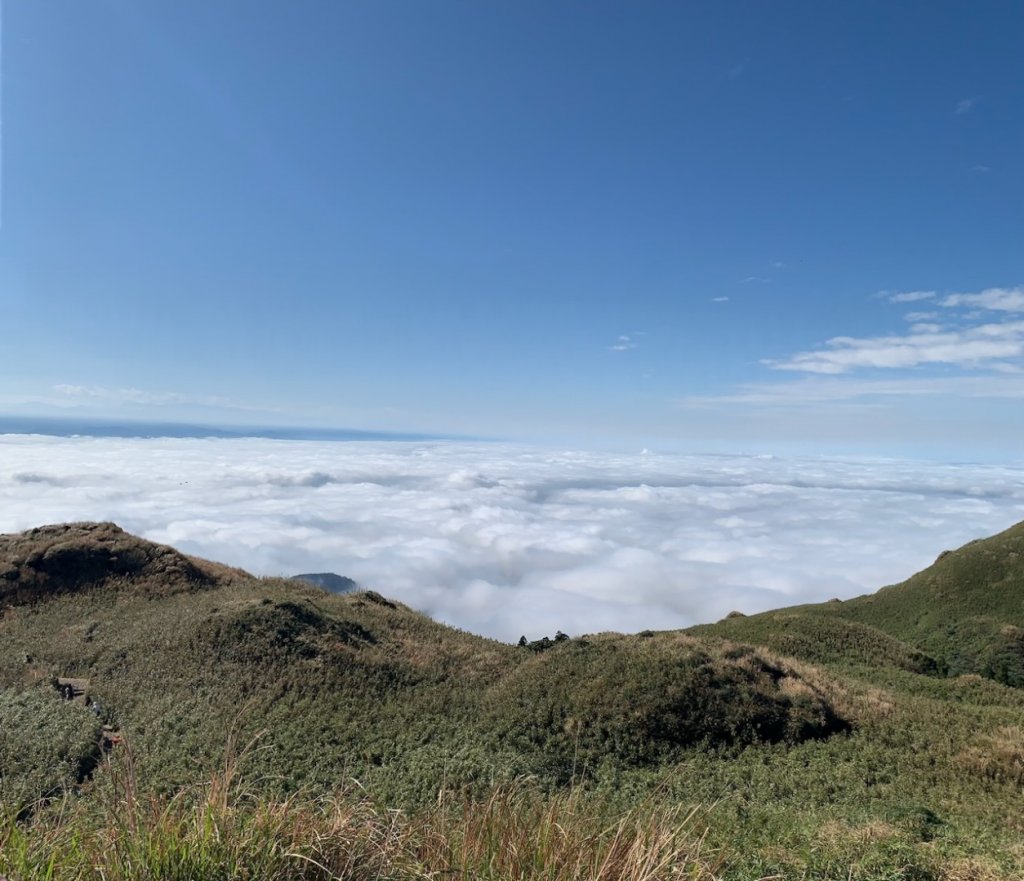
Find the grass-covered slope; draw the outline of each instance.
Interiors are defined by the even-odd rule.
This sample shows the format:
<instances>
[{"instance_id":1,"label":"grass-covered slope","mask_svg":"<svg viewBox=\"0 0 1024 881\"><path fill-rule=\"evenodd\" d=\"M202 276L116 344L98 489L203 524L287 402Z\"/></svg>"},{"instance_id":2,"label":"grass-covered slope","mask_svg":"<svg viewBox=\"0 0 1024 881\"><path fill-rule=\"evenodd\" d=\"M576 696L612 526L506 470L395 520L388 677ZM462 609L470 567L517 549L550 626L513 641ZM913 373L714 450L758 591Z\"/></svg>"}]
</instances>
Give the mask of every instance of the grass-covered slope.
<instances>
[{"instance_id":1,"label":"grass-covered slope","mask_svg":"<svg viewBox=\"0 0 1024 881\"><path fill-rule=\"evenodd\" d=\"M894 666L904 670L939 675L977 674L1016 687L1024 687L1024 522L990 538L973 541L957 550L943 552L933 565L901 583L852 600L797 607L752 616L729 618L715 625L693 629L695 633L714 634L769 646L780 652L814 662L879 667Z\"/></svg>"},{"instance_id":2,"label":"grass-covered slope","mask_svg":"<svg viewBox=\"0 0 1024 881\"><path fill-rule=\"evenodd\" d=\"M692 634L705 636L712 635L768 647L781 654L816 664L837 664L843 667L878 668L891 667L915 673L934 674L939 670L934 657L877 627L857 621L851 621L837 614L833 603L822 605L796 607L754 615L730 617L713 625L703 625L690 629Z\"/></svg>"},{"instance_id":3,"label":"grass-covered slope","mask_svg":"<svg viewBox=\"0 0 1024 881\"><path fill-rule=\"evenodd\" d=\"M520 664L492 688L485 702L491 717L485 724L522 753L534 751L548 763L568 767L570 756L578 764L596 764L610 757L633 766L652 766L680 760L691 747L746 745L754 743L800 743L850 729L823 691L781 659L769 659L752 648L715 640L700 640L675 632L639 638L611 634L562 642Z\"/></svg>"},{"instance_id":4,"label":"grass-covered slope","mask_svg":"<svg viewBox=\"0 0 1024 881\"><path fill-rule=\"evenodd\" d=\"M245 575L239 571L184 555L169 547L143 541L129 535L112 523L73 523L40 527L20 534L0 536L0 608L48 600L63 593L80 593L92 588L117 583L124 589L155 596L214 587Z\"/></svg>"},{"instance_id":5,"label":"grass-covered slope","mask_svg":"<svg viewBox=\"0 0 1024 881\"><path fill-rule=\"evenodd\" d=\"M934 568L873 597L736 618L683 633L606 634L512 646L453 630L371 592L335 595L292 580L260 579L130 537L110 524L77 524L0 538L0 875L21 878L363 877L343 866L371 866L373 877L569 879L781 878L877 881L991 881L1024 876L1024 689L984 663L1018 620L1014 531L943 557ZM617 839L620 823L640 809L651 828L693 805L703 806L681 833L689 856L658 861L659 844L638 826L639 838ZM55 677L85 681L100 715L59 697ZM626 840L638 872L587 863ZM115 727L125 741L110 754L97 753L97 727ZM83 795L47 809L29 803L64 789ZM978 673L963 673L949 661L954 646ZM385 810L396 805L412 811L401 823ZM67 855L55 875L48 859L57 852Z\"/></svg>"},{"instance_id":6,"label":"grass-covered slope","mask_svg":"<svg viewBox=\"0 0 1024 881\"><path fill-rule=\"evenodd\" d=\"M291 580L259 580L129 536L110 524L77 524L0 537L6 605L0 624L0 686L56 694L51 685L58 676L86 679L102 720L130 741L149 786L170 791L215 768L231 728L243 739L260 736L252 768L270 787L287 793L302 787L327 790L353 775L406 802L432 798L441 778L456 786L533 773L554 785L603 763L629 768L671 762L696 745L792 742L824 737L849 727L824 694L783 663L725 644L664 635L647 640L619 637L567 640L538 653L453 630L371 592L337 595Z\"/></svg>"},{"instance_id":7,"label":"grass-covered slope","mask_svg":"<svg viewBox=\"0 0 1024 881\"><path fill-rule=\"evenodd\" d=\"M843 604L836 612L846 619L871 625L925 651L936 659L941 670L951 675L977 673L1014 686L1024 686L1024 524L1018 524L995 536L969 543L962 548L942 553L933 565L904 582Z\"/></svg>"},{"instance_id":8,"label":"grass-covered slope","mask_svg":"<svg viewBox=\"0 0 1024 881\"><path fill-rule=\"evenodd\" d=\"M0 804L19 811L42 797L55 796L80 783L92 772L100 759L100 725L96 717L85 708L73 703L61 700L39 689L27 690L0 689Z\"/></svg>"}]
</instances>

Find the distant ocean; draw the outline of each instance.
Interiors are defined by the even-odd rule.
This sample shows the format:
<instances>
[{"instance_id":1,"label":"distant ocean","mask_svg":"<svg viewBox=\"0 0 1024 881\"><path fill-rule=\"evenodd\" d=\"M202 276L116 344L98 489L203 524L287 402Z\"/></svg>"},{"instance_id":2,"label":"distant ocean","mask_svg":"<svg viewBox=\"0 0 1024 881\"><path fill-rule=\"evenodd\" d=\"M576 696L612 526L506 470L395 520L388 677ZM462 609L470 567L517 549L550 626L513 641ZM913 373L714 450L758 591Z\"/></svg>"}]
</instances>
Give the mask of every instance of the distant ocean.
<instances>
[{"instance_id":1,"label":"distant ocean","mask_svg":"<svg viewBox=\"0 0 1024 881\"><path fill-rule=\"evenodd\" d=\"M307 427L230 426L111 420L82 419L55 417L28 417L0 415L0 434L39 435L55 437L136 438L259 438L284 440L339 441L432 441L457 439L449 436L407 433Z\"/></svg>"}]
</instances>

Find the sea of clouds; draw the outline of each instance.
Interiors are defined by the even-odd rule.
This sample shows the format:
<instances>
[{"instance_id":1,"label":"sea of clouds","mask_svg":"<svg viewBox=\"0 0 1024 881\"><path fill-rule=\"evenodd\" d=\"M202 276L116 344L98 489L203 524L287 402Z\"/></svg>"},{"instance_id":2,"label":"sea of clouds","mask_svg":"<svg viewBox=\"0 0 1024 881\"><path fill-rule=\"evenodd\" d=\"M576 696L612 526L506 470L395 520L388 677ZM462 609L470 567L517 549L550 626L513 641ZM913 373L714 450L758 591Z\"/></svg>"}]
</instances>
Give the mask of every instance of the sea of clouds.
<instances>
[{"instance_id":1,"label":"sea of clouds","mask_svg":"<svg viewBox=\"0 0 1024 881\"><path fill-rule=\"evenodd\" d=\"M506 640L554 634L674 628L715 620L735 608L748 613L796 603L854 596L904 578L927 565L944 549L996 532L1024 518L1024 468L885 460L792 459L750 456L586 453L493 444L283 441L262 439L129 439L0 435L0 532L14 532L45 523L110 519L135 534L260 574L335 571L458 627Z\"/></svg>"}]
</instances>

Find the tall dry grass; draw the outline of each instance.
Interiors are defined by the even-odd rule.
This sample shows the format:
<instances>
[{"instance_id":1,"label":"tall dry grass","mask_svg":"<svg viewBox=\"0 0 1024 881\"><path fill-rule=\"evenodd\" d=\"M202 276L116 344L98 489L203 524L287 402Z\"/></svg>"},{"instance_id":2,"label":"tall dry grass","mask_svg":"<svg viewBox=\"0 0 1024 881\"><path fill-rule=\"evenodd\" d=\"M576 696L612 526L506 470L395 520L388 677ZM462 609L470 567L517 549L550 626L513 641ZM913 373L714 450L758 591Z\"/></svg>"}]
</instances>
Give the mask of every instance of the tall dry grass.
<instances>
[{"instance_id":1,"label":"tall dry grass","mask_svg":"<svg viewBox=\"0 0 1024 881\"><path fill-rule=\"evenodd\" d=\"M497 788L485 802L465 802L457 812L440 809L417 820L413 839L417 848L423 877L504 881L508 879L550 879L554 881L656 881L680 878L709 881L718 877L715 862L701 852L706 831L698 821L698 811L650 804L638 807L610 823L603 821L599 806L573 794L542 796L528 786Z\"/></svg>"},{"instance_id":2,"label":"tall dry grass","mask_svg":"<svg viewBox=\"0 0 1024 881\"><path fill-rule=\"evenodd\" d=\"M70 794L60 803L39 811L28 825L8 817L0 819L0 874L14 881L248 881L271 879L283 881L624 881L713 881L718 877L716 863L703 854L704 831L695 812L651 804L636 809L610 823L603 820L599 804L577 793L543 794L527 782L498 788L483 802L443 798L431 809L413 814L384 809L355 787L334 797L267 801L239 781L233 761L204 787L183 791L170 800L139 794L129 749L117 761L106 769L102 797L81 800Z\"/></svg>"}]
</instances>

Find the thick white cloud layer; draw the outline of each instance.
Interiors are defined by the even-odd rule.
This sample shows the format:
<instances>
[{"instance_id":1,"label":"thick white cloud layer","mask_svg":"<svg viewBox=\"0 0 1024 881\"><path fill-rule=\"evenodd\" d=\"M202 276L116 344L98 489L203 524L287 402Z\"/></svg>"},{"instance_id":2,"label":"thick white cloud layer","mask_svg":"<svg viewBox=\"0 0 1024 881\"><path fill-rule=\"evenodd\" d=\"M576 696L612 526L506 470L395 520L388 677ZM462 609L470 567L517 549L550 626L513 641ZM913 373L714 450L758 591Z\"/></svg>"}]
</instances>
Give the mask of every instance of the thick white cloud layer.
<instances>
[{"instance_id":1,"label":"thick white cloud layer","mask_svg":"<svg viewBox=\"0 0 1024 881\"><path fill-rule=\"evenodd\" d=\"M547 634L671 628L717 619L734 608L749 612L795 603L856 595L903 578L931 562L940 551L1005 528L1024 517L1024 469L974 465L939 465L899 461L794 460L747 457L561 452L497 445L174 439L142 440L0 436L0 533L47 523L89 519L113 520L134 533L261 574L334 570L456 626L508 640Z\"/></svg>"}]
</instances>

